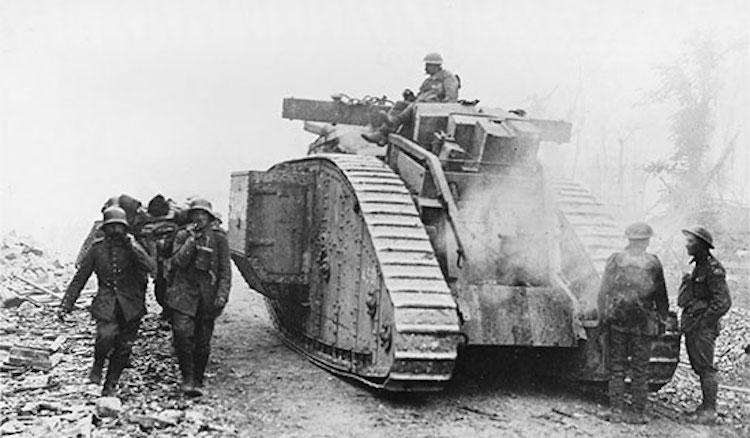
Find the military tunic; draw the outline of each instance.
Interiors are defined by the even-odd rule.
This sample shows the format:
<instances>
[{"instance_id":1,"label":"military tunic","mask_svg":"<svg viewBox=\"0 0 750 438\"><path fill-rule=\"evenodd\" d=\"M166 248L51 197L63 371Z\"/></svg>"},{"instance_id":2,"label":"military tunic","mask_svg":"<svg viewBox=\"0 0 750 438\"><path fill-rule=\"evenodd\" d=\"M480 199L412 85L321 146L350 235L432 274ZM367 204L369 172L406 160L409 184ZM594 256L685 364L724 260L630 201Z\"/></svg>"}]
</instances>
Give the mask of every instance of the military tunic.
<instances>
[{"instance_id":1,"label":"military tunic","mask_svg":"<svg viewBox=\"0 0 750 438\"><path fill-rule=\"evenodd\" d=\"M116 304L120 309L126 322L142 317L145 313L145 291L147 283L147 273L156 271L155 263L139 243L123 243L106 238L96 239L84 255L76 272L67 289L62 301L61 307L66 312L70 311L92 273L96 273L98 281L98 290L90 309L92 317L97 320L112 321L116 319Z\"/></svg>"},{"instance_id":2,"label":"military tunic","mask_svg":"<svg viewBox=\"0 0 750 438\"><path fill-rule=\"evenodd\" d=\"M731 299L725 277L726 273L720 262L709 253L706 257L694 257L695 266L691 274L685 276L680 287L678 299L678 305L683 309L681 317L681 329L686 335L686 346L691 365L694 371L700 376L716 374L716 370L713 364L714 344L720 330L720 318L731 308Z\"/></svg>"},{"instance_id":3,"label":"military tunic","mask_svg":"<svg viewBox=\"0 0 750 438\"><path fill-rule=\"evenodd\" d=\"M193 237L187 230L180 230L176 235L173 246L174 252L169 261L170 268L173 278L168 290L167 303L173 310L194 317L200 313L202 318L213 318L214 304L216 297L222 297L225 303L228 298L231 281L231 271L228 242L224 230L214 225L199 237ZM210 248L210 255L205 269L200 269L196 266L197 258L196 246L202 246Z\"/></svg>"},{"instance_id":4,"label":"military tunic","mask_svg":"<svg viewBox=\"0 0 750 438\"><path fill-rule=\"evenodd\" d=\"M425 79L420 87L418 95L416 99L417 102L456 102L458 98L459 81L456 75L446 69L442 69Z\"/></svg>"}]
</instances>

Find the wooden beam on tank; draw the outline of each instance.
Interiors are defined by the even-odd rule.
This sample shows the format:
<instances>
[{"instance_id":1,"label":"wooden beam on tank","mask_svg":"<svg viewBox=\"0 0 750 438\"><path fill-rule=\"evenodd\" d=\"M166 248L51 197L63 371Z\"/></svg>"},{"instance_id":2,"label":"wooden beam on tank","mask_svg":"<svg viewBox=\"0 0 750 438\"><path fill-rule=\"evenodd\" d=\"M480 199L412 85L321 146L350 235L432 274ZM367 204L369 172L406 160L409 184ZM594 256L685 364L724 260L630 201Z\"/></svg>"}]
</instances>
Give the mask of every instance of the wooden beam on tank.
<instances>
[{"instance_id":1,"label":"wooden beam on tank","mask_svg":"<svg viewBox=\"0 0 750 438\"><path fill-rule=\"evenodd\" d=\"M339 101L325 101L291 98L284 98L283 102L282 117L291 120L299 120L363 126L370 124L372 118L377 116L380 111L387 111L390 106L359 103L346 103Z\"/></svg>"}]
</instances>

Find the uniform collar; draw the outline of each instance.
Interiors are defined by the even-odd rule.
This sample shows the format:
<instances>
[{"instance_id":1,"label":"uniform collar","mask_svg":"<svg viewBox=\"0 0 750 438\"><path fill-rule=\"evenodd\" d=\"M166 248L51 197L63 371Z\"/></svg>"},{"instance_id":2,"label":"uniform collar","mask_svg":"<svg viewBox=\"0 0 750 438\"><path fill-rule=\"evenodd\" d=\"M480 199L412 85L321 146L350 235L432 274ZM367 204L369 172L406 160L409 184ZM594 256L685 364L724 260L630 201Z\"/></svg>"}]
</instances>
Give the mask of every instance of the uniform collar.
<instances>
[{"instance_id":1,"label":"uniform collar","mask_svg":"<svg viewBox=\"0 0 750 438\"><path fill-rule=\"evenodd\" d=\"M702 253L695 256L691 259L690 263L695 263L696 265L703 264L707 263L712 256L711 256L710 252L704 252L706 253Z\"/></svg>"}]
</instances>

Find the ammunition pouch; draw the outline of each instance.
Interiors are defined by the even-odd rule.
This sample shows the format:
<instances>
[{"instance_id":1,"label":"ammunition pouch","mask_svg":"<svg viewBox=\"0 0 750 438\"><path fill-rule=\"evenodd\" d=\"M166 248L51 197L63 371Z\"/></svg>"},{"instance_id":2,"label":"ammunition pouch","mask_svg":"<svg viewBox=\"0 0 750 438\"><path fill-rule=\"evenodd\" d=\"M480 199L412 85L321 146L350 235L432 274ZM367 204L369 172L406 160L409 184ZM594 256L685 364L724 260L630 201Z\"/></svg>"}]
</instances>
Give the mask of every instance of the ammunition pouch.
<instances>
[{"instance_id":1,"label":"ammunition pouch","mask_svg":"<svg viewBox=\"0 0 750 438\"><path fill-rule=\"evenodd\" d=\"M211 267L211 263L213 252L213 248L206 246L196 245L196 249L194 266L198 270L205 272L209 272Z\"/></svg>"}]
</instances>

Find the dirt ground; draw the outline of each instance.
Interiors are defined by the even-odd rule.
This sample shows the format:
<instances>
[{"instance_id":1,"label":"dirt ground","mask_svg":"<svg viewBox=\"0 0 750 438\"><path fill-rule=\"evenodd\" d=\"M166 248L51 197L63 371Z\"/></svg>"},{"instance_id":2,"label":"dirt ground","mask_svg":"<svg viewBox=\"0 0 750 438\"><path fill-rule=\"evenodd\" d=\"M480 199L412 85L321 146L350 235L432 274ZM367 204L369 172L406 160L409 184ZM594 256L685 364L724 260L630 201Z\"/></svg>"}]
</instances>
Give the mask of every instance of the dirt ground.
<instances>
[{"instance_id":1,"label":"dirt ground","mask_svg":"<svg viewBox=\"0 0 750 438\"><path fill-rule=\"evenodd\" d=\"M598 418L596 414L603 409L601 397L568 386L516 372L469 373L461 370L442 393L389 395L373 391L360 384L341 379L317 367L284 345L271 324L262 297L250 290L237 274L227 309L217 322L209 374L209 394L196 404L211 408L211 417L233 428L240 436L391 437L451 437L455 436L570 437L586 436L601 437L692 437L741 436L726 426L709 427L689 424L663 406L657 406L655 418L650 424L642 426L609 423ZM458 368L464 371L468 364L464 363Z\"/></svg>"}]
</instances>

